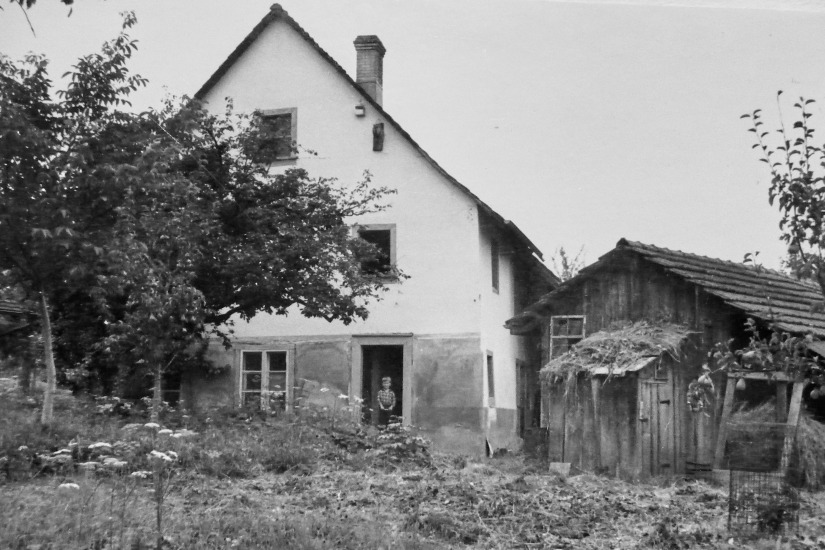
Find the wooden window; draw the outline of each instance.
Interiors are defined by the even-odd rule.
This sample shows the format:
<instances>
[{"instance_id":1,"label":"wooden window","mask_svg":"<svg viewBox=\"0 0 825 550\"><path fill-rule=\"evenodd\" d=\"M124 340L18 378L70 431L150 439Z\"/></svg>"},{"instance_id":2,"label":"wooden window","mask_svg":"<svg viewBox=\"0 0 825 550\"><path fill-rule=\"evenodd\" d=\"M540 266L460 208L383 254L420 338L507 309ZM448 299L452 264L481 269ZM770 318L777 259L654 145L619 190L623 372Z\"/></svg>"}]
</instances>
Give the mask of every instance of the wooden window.
<instances>
[{"instance_id":1,"label":"wooden window","mask_svg":"<svg viewBox=\"0 0 825 550\"><path fill-rule=\"evenodd\" d=\"M492 287L495 292L499 292L499 286L500 280L499 276L500 264L500 245L497 239L493 238L491 241L491 265Z\"/></svg>"},{"instance_id":2,"label":"wooden window","mask_svg":"<svg viewBox=\"0 0 825 550\"><path fill-rule=\"evenodd\" d=\"M297 155L297 108L264 110L257 113L260 118L262 137L253 157L256 162L269 163L276 161L296 159Z\"/></svg>"},{"instance_id":3,"label":"wooden window","mask_svg":"<svg viewBox=\"0 0 825 550\"><path fill-rule=\"evenodd\" d=\"M490 407L495 407L495 396L494 373L494 362L493 353L487 350L486 355L486 364L488 387L488 403Z\"/></svg>"},{"instance_id":4,"label":"wooden window","mask_svg":"<svg viewBox=\"0 0 825 550\"><path fill-rule=\"evenodd\" d=\"M554 358L567 352L576 343L582 340L585 336L586 324L586 320L585 316L552 316L550 326L550 359Z\"/></svg>"},{"instance_id":5,"label":"wooden window","mask_svg":"<svg viewBox=\"0 0 825 550\"><path fill-rule=\"evenodd\" d=\"M289 354L286 350L276 350L274 351L245 351L241 353L242 358L240 388L240 401L241 405L266 410L278 410L291 411L293 376Z\"/></svg>"},{"instance_id":6,"label":"wooden window","mask_svg":"<svg viewBox=\"0 0 825 550\"><path fill-rule=\"evenodd\" d=\"M395 224L373 224L371 225L360 225L356 227L357 234L359 238L372 244L377 248L377 254L374 259L362 263L362 270L366 273L383 277L392 278L393 274L392 272L396 264L396 247Z\"/></svg>"}]
</instances>

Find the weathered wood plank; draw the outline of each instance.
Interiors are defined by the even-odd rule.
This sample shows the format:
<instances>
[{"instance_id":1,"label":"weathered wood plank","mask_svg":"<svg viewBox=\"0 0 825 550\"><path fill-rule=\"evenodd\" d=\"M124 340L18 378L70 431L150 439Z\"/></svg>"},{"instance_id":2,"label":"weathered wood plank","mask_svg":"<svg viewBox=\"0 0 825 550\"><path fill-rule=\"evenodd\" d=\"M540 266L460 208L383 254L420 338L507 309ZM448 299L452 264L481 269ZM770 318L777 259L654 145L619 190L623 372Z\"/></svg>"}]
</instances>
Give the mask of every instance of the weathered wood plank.
<instances>
[{"instance_id":1,"label":"weathered wood plank","mask_svg":"<svg viewBox=\"0 0 825 550\"><path fill-rule=\"evenodd\" d=\"M787 424L781 460L781 468L782 472L787 472L789 465L797 430L800 413L804 384L801 382L796 382L793 387L790 405L788 412Z\"/></svg>"},{"instance_id":2,"label":"weathered wood plank","mask_svg":"<svg viewBox=\"0 0 825 550\"><path fill-rule=\"evenodd\" d=\"M593 422L592 429L593 464L596 471L601 470L602 466L601 453L601 439L602 435L600 409L600 391L601 381L595 377L590 377Z\"/></svg>"},{"instance_id":3,"label":"weathered wood plank","mask_svg":"<svg viewBox=\"0 0 825 550\"><path fill-rule=\"evenodd\" d=\"M728 380L723 408L719 428L713 464L714 469L721 469L724 458L727 434L727 424L733 407L735 388L735 382L730 376Z\"/></svg>"}]
</instances>

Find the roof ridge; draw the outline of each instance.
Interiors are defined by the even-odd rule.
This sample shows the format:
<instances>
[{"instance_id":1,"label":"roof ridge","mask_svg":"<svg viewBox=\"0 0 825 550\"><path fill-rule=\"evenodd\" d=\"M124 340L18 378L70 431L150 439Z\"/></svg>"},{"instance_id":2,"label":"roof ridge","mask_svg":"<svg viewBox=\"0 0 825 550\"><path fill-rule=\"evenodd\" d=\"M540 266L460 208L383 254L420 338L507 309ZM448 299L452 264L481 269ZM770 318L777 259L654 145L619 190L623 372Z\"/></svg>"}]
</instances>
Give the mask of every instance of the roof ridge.
<instances>
[{"instance_id":1,"label":"roof ridge","mask_svg":"<svg viewBox=\"0 0 825 550\"><path fill-rule=\"evenodd\" d=\"M756 274L762 274L766 273L774 275L782 279L812 287L817 286L812 283L799 279L793 277L780 271L762 266L753 266L742 263L679 250L671 249L638 241L633 241L626 238L621 238L617 243L617 247L623 245L627 245L631 247L635 247L649 248L669 253L674 255L679 254L709 261L710 263L730 265L738 269L743 269Z\"/></svg>"}]
</instances>

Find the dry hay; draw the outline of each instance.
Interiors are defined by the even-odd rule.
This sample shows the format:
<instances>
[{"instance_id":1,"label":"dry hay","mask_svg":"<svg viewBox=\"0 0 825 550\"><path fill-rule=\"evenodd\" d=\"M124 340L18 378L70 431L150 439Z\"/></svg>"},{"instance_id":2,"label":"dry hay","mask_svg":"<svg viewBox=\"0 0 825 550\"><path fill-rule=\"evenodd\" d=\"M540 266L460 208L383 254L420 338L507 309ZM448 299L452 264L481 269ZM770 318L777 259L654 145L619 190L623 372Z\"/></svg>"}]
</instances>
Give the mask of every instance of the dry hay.
<instances>
[{"instance_id":1,"label":"dry hay","mask_svg":"<svg viewBox=\"0 0 825 550\"><path fill-rule=\"evenodd\" d=\"M808 412L803 409L800 415L795 446L791 461L791 469L801 485L811 490L820 490L825 488L825 424L814 419ZM759 405L751 407L742 407L732 413L730 421L736 424L751 424L755 429L759 429L758 424L775 422L776 409L775 400L771 399ZM768 454L769 449L761 449L752 447L747 450L754 456ZM762 445L774 445L763 433L763 437L756 439L763 441Z\"/></svg>"},{"instance_id":2,"label":"dry hay","mask_svg":"<svg viewBox=\"0 0 825 550\"><path fill-rule=\"evenodd\" d=\"M646 357L653 357L668 353L673 359L678 359L686 338L692 333L687 327L675 324L663 324L653 325L645 321L640 321L615 330L600 331L591 335L574 345L571 350L547 363L540 371L542 381L546 383L564 380L569 382L582 373L589 373L596 368L606 366L611 370L625 368Z\"/></svg>"}]
</instances>

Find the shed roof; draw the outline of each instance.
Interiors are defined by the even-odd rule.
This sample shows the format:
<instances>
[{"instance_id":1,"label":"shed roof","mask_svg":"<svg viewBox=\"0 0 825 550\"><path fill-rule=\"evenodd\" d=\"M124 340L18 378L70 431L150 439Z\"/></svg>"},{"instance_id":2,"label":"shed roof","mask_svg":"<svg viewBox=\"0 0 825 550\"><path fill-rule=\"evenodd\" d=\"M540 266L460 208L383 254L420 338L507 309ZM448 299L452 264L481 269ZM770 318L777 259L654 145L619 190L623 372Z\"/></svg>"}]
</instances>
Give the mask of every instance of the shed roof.
<instances>
[{"instance_id":1,"label":"shed roof","mask_svg":"<svg viewBox=\"0 0 825 550\"><path fill-rule=\"evenodd\" d=\"M272 5L268 14L260 21L195 94L195 98L202 100L269 25L278 19L282 20L295 30L347 83L361 95L363 100L384 117L387 121L439 174L473 200L482 211L491 217L499 227L532 254L536 255L539 259L543 259L540 249L511 221L504 218L453 177L428 154L421 147L364 89L355 82L337 61L327 52L286 12L281 5L276 3ZM555 285L561 281L542 263L535 262L543 268L542 276Z\"/></svg>"},{"instance_id":2,"label":"shed roof","mask_svg":"<svg viewBox=\"0 0 825 550\"><path fill-rule=\"evenodd\" d=\"M593 333L574 345L569 351L550 360L540 371L541 378L546 381L561 378L571 379L582 372L590 375L621 376L631 372L636 372L654 363L666 355L678 360L689 344L689 340L693 332L685 326L667 323L659 324L652 324L645 321L641 321L621 327Z\"/></svg>"},{"instance_id":3,"label":"shed roof","mask_svg":"<svg viewBox=\"0 0 825 550\"><path fill-rule=\"evenodd\" d=\"M793 278L774 270L697 255L632 241L622 238L613 250L600 257L598 261L585 268L575 277L565 282L552 292L545 295L519 315L507 321L507 327L515 331L524 330L533 325L555 298L579 282L603 268L617 255L629 252L662 267L665 271L699 287L704 291L747 315L773 324L778 329L793 333L810 333L816 336L825 337L825 314L815 310L813 304L824 301L818 285Z\"/></svg>"}]
</instances>

